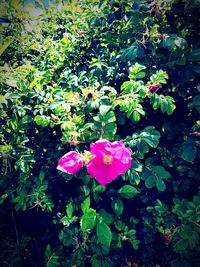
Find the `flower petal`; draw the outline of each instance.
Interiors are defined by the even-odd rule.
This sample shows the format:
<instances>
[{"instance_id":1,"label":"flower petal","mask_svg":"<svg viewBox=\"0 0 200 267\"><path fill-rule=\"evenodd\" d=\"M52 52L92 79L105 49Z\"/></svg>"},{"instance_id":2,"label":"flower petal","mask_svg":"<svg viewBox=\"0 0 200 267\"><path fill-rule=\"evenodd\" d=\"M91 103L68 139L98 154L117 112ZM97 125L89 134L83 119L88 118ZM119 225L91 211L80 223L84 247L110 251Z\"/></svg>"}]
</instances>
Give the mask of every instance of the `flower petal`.
<instances>
[{"instance_id":1,"label":"flower petal","mask_svg":"<svg viewBox=\"0 0 200 267\"><path fill-rule=\"evenodd\" d=\"M90 151L93 155L98 156L103 155L106 151L105 152L105 147L109 145L110 142L106 140L102 139L103 140L99 140L94 143L91 143L90 146Z\"/></svg>"},{"instance_id":2,"label":"flower petal","mask_svg":"<svg viewBox=\"0 0 200 267\"><path fill-rule=\"evenodd\" d=\"M75 174L79 171L82 166L83 168L83 162L82 155L74 151L70 151L61 158L58 163L57 169L66 173L71 174Z\"/></svg>"},{"instance_id":3,"label":"flower petal","mask_svg":"<svg viewBox=\"0 0 200 267\"><path fill-rule=\"evenodd\" d=\"M123 143L119 141L111 142L110 142L106 140L100 140L90 145L90 151L94 156L94 158L89 161L87 165L87 170L91 177L91 178L96 177L97 181L102 185L104 185L117 178L118 175L123 174L125 173L127 169L131 167L131 159L132 151L130 148L126 148ZM111 160L108 159L113 159Z\"/></svg>"}]
</instances>

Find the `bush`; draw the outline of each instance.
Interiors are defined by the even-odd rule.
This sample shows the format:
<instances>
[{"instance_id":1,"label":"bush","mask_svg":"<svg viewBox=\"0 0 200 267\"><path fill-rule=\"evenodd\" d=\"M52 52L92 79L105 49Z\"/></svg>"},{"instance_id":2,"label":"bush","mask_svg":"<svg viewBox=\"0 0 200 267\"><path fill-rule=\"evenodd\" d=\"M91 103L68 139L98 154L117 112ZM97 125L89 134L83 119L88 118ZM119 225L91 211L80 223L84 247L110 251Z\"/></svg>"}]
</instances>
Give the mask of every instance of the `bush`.
<instances>
[{"instance_id":1,"label":"bush","mask_svg":"<svg viewBox=\"0 0 200 267\"><path fill-rule=\"evenodd\" d=\"M1 29L4 42L1 52L1 92L0 101L1 123L1 204L1 260L5 266L103 266L198 266L200 229L199 205L200 201L199 188L199 96L200 86L198 82L199 70L199 41L197 28L198 20L197 13L199 2L165 1L136 1L132 4L125 1L92 1L85 0L80 2L62 2L57 6L45 8L39 0L43 13L36 19L31 18L22 7L20 1L9 1L9 4L1 3L5 14L12 23ZM131 166L127 163L126 167L117 178L109 179L103 185L99 179L91 179L89 168L80 166L73 170L74 175L57 170L58 162L63 155L73 151L75 155L83 156L85 165L92 161L91 145L103 139L115 144L122 144L132 150ZM113 157L103 158L103 165L112 165ZM24 20L17 20L23 14ZM108 173L101 177L104 181Z\"/></svg>"}]
</instances>

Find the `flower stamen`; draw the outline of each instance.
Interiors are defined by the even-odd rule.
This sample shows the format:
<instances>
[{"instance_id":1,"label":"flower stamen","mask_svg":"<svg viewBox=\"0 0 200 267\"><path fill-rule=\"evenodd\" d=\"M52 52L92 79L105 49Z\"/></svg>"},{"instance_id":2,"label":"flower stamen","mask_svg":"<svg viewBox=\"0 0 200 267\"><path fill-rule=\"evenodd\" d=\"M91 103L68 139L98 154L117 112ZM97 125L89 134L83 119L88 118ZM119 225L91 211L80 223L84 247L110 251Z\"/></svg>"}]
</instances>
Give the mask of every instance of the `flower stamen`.
<instances>
[{"instance_id":1,"label":"flower stamen","mask_svg":"<svg viewBox=\"0 0 200 267\"><path fill-rule=\"evenodd\" d=\"M105 154L104 156L103 154L103 163L106 165L111 165L113 161L113 157L110 155Z\"/></svg>"}]
</instances>

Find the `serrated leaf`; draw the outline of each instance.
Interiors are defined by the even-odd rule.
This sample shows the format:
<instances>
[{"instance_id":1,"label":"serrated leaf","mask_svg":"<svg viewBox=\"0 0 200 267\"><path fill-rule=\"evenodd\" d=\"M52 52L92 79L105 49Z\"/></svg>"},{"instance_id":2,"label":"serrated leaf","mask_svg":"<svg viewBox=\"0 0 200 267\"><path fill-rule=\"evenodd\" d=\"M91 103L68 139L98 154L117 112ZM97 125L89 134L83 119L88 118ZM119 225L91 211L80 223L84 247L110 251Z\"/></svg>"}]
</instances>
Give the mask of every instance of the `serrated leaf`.
<instances>
[{"instance_id":1,"label":"serrated leaf","mask_svg":"<svg viewBox=\"0 0 200 267\"><path fill-rule=\"evenodd\" d=\"M143 154L149 151L149 147L148 146L144 141L145 140L139 139L138 139L136 143L137 148L140 153Z\"/></svg>"},{"instance_id":2,"label":"serrated leaf","mask_svg":"<svg viewBox=\"0 0 200 267\"><path fill-rule=\"evenodd\" d=\"M82 231L84 232L88 230L90 230L94 228L96 224L96 211L93 209L89 209L81 218L80 222L81 228Z\"/></svg>"},{"instance_id":3,"label":"serrated leaf","mask_svg":"<svg viewBox=\"0 0 200 267\"><path fill-rule=\"evenodd\" d=\"M45 173L42 169L39 174L39 180L42 182L43 181L45 176Z\"/></svg>"},{"instance_id":4,"label":"serrated leaf","mask_svg":"<svg viewBox=\"0 0 200 267\"><path fill-rule=\"evenodd\" d=\"M96 232L99 244L100 242L102 246L107 250L109 250L112 239L112 233L109 226L103 222L102 223L98 223L96 227Z\"/></svg>"},{"instance_id":5,"label":"serrated leaf","mask_svg":"<svg viewBox=\"0 0 200 267\"><path fill-rule=\"evenodd\" d=\"M156 183L155 178L153 175L151 175L149 176L148 177L145 181L145 185L147 188L151 188L155 186L155 181Z\"/></svg>"},{"instance_id":6,"label":"serrated leaf","mask_svg":"<svg viewBox=\"0 0 200 267\"><path fill-rule=\"evenodd\" d=\"M171 176L171 175L168 171L167 172L163 166L159 166L159 165L157 166L153 166L152 168L153 170L159 178L164 179L170 178Z\"/></svg>"},{"instance_id":7,"label":"serrated leaf","mask_svg":"<svg viewBox=\"0 0 200 267\"><path fill-rule=\"evenodd\" d=\"M119 193L121 197L129 199L132 198L138 194L139 194L139 191L134 187L130 185L125 185L119 189L118 192Z\"/></svg>"},{"instance_id":8,"label":"serrated leaf","mask_svg":"<svg viewBox=\"0 0 200 267\"><path fill-rule=\"evenodd\" d=\"M146 137L143 138L146 143L151 147L156 148L158 145L158 138L156 138L152 135L153 136L148 135L150 136Z\"/></svg>"},{"instance_id":9,"label":"serrated leaf","mask_svg":"<svg viewBox=\"0 0 200 267\"><path fill-rule=\"evenodd\" d=\"M156 180L156 186L158 190L162 192L166 190L166 186L163 180L158 177Z\"/></svg>"},{"instance_id":10,"label":"serrated leaf","mask_svg":"<svg viewBox=\"0 0 200 267\"><path fill-rule=\"evenodd\" d=\"M140 120L140 114L138 113L139 112L135 110L132 115L134 121L137 122Z\"/></svg>"},{"instance_id":11,"label":"serrated leaf","mask_svg":"<svg viewBox=\"0 0 200 267\"><path fill-rule=\"evenodd\" d=\"M69 218L71 218L73 215L74 209L74 207L71 201L66 207L66 213Z\"/></svg>"},{"instance_id":12,"label":"serrated leaf","mask_svg":"<svg viewBox=\"0 0 200 267\"><path fill-rule=\"evenodd\" d=\"M103 209L102 208L99 212L99 214L102 218L104 222L108 225L110 225L114 220L113 215L107 212Z\"/></svg>"},{"instance_id":13,"label":"serrated leaf","mask_svg":"<svg viewBox=\"0 0 200 267\"><path fill-rule=\"evenodd\" d=\"M81 205L81 210L82 208L83 213L86 213L90 207L90 197L91 196L87 197Z\"/></svg>"},{"instance_id":14,"label":"serrated leaf","mask_svg":"<svg viewBox=\"0 0 200 267\"><path fill-rule=\"evenodd\" d=\"M49 244L48 244L45 251L45 266L48 267L56 267L60 266L59 260L59 256L56 255L54 251L53 253Z\"/></svg>"},{"instance_id":15,"label":"serrated leaf","mask_svg":"<svg viewBox=\"0 0 200 267\"><path fill-rule=\"evenodd\" d=\"M124 209L124 205L122 201L123 200L117 199L116 199L112 201L112 208L114 212L118 217L122 214Z\"/></svg>"}]
</instances>

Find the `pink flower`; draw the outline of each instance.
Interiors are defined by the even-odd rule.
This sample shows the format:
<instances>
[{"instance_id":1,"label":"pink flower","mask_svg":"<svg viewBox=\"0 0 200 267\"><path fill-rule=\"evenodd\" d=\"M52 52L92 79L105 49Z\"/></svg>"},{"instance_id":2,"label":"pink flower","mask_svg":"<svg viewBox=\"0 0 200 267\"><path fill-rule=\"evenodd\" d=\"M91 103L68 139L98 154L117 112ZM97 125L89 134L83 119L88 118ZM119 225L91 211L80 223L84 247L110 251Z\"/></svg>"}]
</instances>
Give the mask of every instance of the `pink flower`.
<instances>
[{"instance_id":1,"label":"pink flower","mask_svg":"<svg viewBox=\"0 0 200 267\"><path fill-rule=\"evenodd\" d=\"M57 169L66 173L71 174L76 174L84 164L83 162L82 155L74 151L70 151L61 158L58 163Z\"/></svg>"},{"instance_id":2,"label":"pink flower","mask_svg":"<svg viewBox=\"0 0 200 267\"><path fill-rule=\"evenodd\" d=\"M158 84L152 85L148 87L149 91L152 93L156 92L159 88L160 86L159 82Z\"/></svg>"},{"instance_id":3,"label":"pink flower","mask_svg":"<svg viewBox=\"0 0 200 267\"><path fill-rule=\"evenodd\" d=\"M116 179L118 175L123 174L125 173L127 169L131 167L131 157L132 151L130 148L126 148L123 143L119 141L111 142L110 142L106 140L100 140L90 145L90 151L94 158L90 160L88 164L87 165L87 170L91 177L91 178L96 177L97 181L103 186L115 179Z\"/></svg>"}]
</instances>

